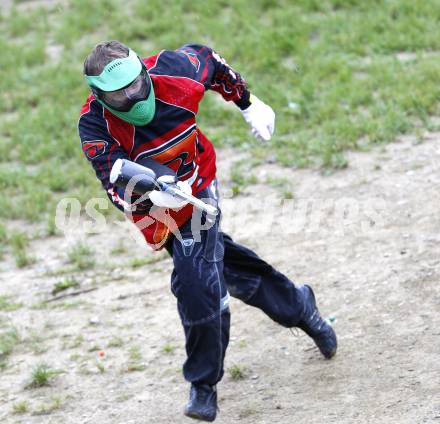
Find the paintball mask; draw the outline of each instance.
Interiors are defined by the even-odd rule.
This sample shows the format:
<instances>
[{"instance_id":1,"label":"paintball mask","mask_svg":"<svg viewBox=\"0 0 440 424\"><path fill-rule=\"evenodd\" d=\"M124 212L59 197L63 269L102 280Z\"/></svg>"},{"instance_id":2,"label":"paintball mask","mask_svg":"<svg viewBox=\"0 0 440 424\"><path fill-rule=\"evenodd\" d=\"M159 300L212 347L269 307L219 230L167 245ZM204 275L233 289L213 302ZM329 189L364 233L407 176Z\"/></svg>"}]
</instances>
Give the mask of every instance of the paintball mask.
<instances>
[{"instance_id":1,"label":"paintball mask","mask_svg":"<svg viewBox=\"0 0 440 424\"><path fill-rule=\"evenodd\" d=\"M107 64L101 74L96 76L90 76L86 75L85 78L95 97L102 105L115 115L127 122L140 126L146 125L153 119L155 112L155 97L152 82L147 70L144 64L134 51L130 49L128 57L116 59Z\"/></svg>"}]
</instances>

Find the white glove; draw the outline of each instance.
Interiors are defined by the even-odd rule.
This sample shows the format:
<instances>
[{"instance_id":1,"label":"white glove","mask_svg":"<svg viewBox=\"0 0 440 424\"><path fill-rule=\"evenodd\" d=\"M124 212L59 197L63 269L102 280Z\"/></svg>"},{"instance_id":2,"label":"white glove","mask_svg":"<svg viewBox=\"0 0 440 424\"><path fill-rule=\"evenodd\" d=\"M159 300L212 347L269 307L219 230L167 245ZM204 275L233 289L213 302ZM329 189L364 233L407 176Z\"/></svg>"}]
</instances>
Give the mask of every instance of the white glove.
<instances>
[{"instance_id":1,"label":"white glove","mask_svg":"<svg viewBox=\"0 0 440 424\"><path fill-rule=\"evenodd\" d=\"M181 208L187 204L188 202L184 200L176 198L169 194L158 190L154 190L148 195L153 204L159 207L177 209ZM187 194L192 194L192 189L190 185L187 181L178 181L176 185L179 189ZM158 181L167 183L171 184L175 182L175 177L170 175L165 175L158 178Z\"/></svg>"},{"instance_id":2,"label":"white glove","mask_svg":"<svg viewBox=\"0 0 440 424\"><path fill-rule=\"evenodd\" d=\"M251 105L241 112L246 122L250 125L252 133L256 138L266 141L269 141L274 131L275 121L275 114L271 107L267 105L251 93L250 98Z\"/></svg>"}]
</instances>

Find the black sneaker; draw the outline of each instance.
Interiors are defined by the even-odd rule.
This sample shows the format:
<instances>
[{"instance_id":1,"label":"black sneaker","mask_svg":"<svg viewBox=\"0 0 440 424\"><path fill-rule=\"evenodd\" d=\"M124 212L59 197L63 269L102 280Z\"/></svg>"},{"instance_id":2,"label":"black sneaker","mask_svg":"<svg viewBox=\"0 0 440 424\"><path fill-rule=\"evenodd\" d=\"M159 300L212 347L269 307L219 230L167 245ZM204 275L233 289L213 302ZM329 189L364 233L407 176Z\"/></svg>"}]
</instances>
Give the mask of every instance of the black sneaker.
<instances>
[{"instance_id":1,"label":"black sneaker","mask_svg":"<svg viewBox=\"0 0 440 424\"><path fill-rule=\"evenodd\" d=\"M217 411L217 397L216 386L191 384L190 398L184 412L185 415L191 418L211 422L215 420Z\"/></svg>"},{"instance_id":2,"label":"black sneaker","mask_svg":"<svg viewBox=\"0 0 440 424\"><path fill-rule=\"evenodd\" d=\"M331 326L322 318L317 308L314 293L310 286L304 285L298 288L304 294L304 310L302 320L296 325L300 328L313 339L315 343L325 358L330 359L336 354L337 348L337 340L335 332Z\"/></svg>"}]
</instances>

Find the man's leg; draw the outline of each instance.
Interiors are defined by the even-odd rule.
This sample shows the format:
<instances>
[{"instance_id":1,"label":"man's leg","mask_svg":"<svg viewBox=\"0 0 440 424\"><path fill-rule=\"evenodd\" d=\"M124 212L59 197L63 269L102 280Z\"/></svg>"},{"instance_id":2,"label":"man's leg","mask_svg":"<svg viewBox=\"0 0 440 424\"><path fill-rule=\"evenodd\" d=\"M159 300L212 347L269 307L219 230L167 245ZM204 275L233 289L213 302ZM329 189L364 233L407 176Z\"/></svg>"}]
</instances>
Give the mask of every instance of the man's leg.
<instances>
[{"instance_id":1,"label":"man's leg","mask_svg":"<svg viewBox=\"0 0 440 424\"><path fill-rule=\"evenodd\" d=\"M251 250L234 242L229 236L223 233L225 251L224 258L224 274L227 287L231 296L238 298L248 304L257 307L263 311L273 320L286 327L292 327L296 326L304 330L315 342L325 357L330 358L336 353L337 344L335 332L321 317L317 308L313 292L309 286L297 286L284 275L276 270Z\"/></svg>"},{"instance_id":2,"label":"man's leg","mask_svg":"<svg viewBox=\"0 0 440 424\"><path fill-rule=\"evenodd\" d=\"M215 419L216 409L216 396L215 385L222 378L224 371L223 366L226 349L229 341L230 316L229 307L229 297L224 279L223 268L223 259L224 251L222 234L218 232L218 220L210 229L200 231L200 237L198 241L191 230L191 221L180 228L181 240L175 237L167 248L172 255L174 264L171 285L172 291L178 302L178 308L185 334L187 359L183 367L184 378L192 384L190 399L186 409L185 414L191 417L211 421Z\"/></svg>"},{"instance_id":3,"label":"man's leg","mask_svg":"<svg viewBox=\"0 0 440 424\"><path fill-rule=\"evenodd\" d=\"M230 315L227 300L228 295L223 274L223 252L217 248L217 258L212 255L210 261L206 257L207 251L211 250L208 246L214 242L210 239L215 236L216 228L201 232L201 242L194 241L192 234L185 227L181 227L182 242L175 238L173 242L173 255L174 267L171 284L172 290L178 301L178 309L185 332L187 357L183 370L185 379L192 383L216 384L223 376L223 360L229 339L229 329Z\"/></svg>"}]
</instances>

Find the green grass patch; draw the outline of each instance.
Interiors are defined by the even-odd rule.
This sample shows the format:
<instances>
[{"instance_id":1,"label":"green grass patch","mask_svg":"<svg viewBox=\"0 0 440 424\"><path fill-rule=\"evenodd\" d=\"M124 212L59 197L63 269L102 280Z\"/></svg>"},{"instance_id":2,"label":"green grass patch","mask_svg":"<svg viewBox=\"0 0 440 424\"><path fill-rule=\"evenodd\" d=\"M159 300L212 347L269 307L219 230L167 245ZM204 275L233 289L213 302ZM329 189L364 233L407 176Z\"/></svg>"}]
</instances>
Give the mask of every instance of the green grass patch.
<instances>
[{"instance_id":1,"label":"green grass patch","mask_svg":"<svg viewBox=\"0 0 440 424\"><path fill-rule=\"evenodd\" d=\"M53 294L51 295L55 295L70 288L74 288L79 287L80 283L73 277L67 277L61 281L56 283L53 288L51 293Z\"/></svg>"},{"instance_id":2,"label":"green grass patch","mask_svg":"<svg viewBox=\"0 0 440 424\"><path fill-rule=\"evenodd\" d=\"M93 249L86 245L82 243L78 243L78 244L74 246L69 250L67 254L69 263L70 263L78 270L84 270L92 268L95 266L95 262L94 253Z\"/></svg>"},{"instance_id":3,"label":"green grass patch","mask_svg":"<svg viewBox=\"0 0 440 424\"><path fill-rule=\"evenodd\" d=\"M169 355L174 353L176 348L175 346L169 343L166 343L162 348L162 352Z\"/></svg>"},{"instance_id":4,"label":"green grass patch","mask_svg":"<svg viewBox=\"0 0 440 424\"><path fill-rule=\"evenodd\" d=\"M121 347L124 345L124 341L122 338L118 337L114 337L108 342L107 347L111 348L112 347Z\"/></svg>"},{"instance_id":5,"label":"green grass patch","mask_svg":"<svg viewBox=\"0 0 440 424\"><path fill-rule=\"evenodd\" d=\"M130 260L128 265L133 268L137 268L159 262L165 259L167 255L159 254L153 254L153 255L141 258L135 258L131 260Z\"/></svg>"},{"instance_id":6,"label":"green grass patch","mask_svg":"<svg viewBox=\"0 0 440 424\"><path fill-rule=\"evenodd\" d=\"M237 381L242 380L246 378L248 374L248 371L246 367L239 365L235 364L228 369L228 373L230 377L233 381Z\"/></svg>"},{"instance_id":7,"label":"green grass patch","mask_svg":"<svg viewBox=\"0 0 440 424\"><path fill-rule=\"evenodd\" d=\"M31 373L31 377L29 382L26 386L27 389L37 388L45 386L49 386L54 378L58 375L64 372L64 371L56 369L51 368L48 364L40 363L34 367Z\"/></svg>"},{"instance_id":8,"label":"green grass patch","mask_svg":"<svg viewBox=\"0 0 440 424\"><path fill-rule=\"evenodd\" d=\"M29 256L27 249L29 244L29 240L26 234L18 231L14 231L9 238L9 243L12 247L12 251L17 267L22 268L33 264L37 260L33 256Z\"/></svg>"},{"instance_id":9,"label":"green grass patch","mask_svg":"<svg viewBox=\"0 0 440 424\"><path fill-rule=\"evenodd\" d=\"M134 346L129 349L129 354L130 360L135 361L140 361L142 358L142 354L140 349L138 346Z\"/></svg>"},{"instance_id":10,"label":"green grass patch","mask_svg":"<svg viewBox=\"0 0 440 424\"><path fill-rule=\"evenodd\" d=\"M28 344L33 353L38 355L47 352L48 348L45 344L45 340L47 340L41 335L42 334L35 331L32 331L29 336L25 341L26 344Z\"/></svg>"},{"instance_id":11,"label":"green grass patch","mask_svg":"<svg viewBox=\"0 0 440 424\"><path fill-rule=\"evenodd\" d=\"M199 125L217 146L231 146L245 150L262 161L275 160L288 167L321 166L327 169L340 169L347 166L345 152L350 149L366 149L377 144L393 141L401 134L436 128L431 118L440 114L438 76L440 72L440 11L437 0L278 0L237 0L232 3L210 0L159 1L129 0L122 2L114 0L67 0L60 6L52 2L23 12L20 5L1 12L0 29L3 35L0 39L2 77L0 81L0 191L0 219L21 219L48 222L48 234L55 234L53 219L57 202L65 196L78 198L82 205L91 197L105 197L101 187L81 151L76 128L79 109L89 92L82 78L82 61L97 42L107 39L120 39L145 57L164 49L174 49L187 42L203 43L213 47L248 80L252 92L275 109L277 116L276 132L272 141L264 145L253 139L239 112L215 99L216 93L207 93L200 107ZM232 176L234 193L238 194L247 177L238 172ZM32 262L21 250L15 253L18 266L25 266ZM54 44L60 48L59 57L53 58L46 50ZM118 215L115 208L102 213ZM0 227L0 246L4 236Z\"/></svg>"},{"instance_id":12,"label":"green grass patch","mask_svg":"<svg viewBox=\"0 0 440 424\"><path fill-rule=\"evenodd\" d=\"M62 401L60 397L56 396L54 396L49 403L43 403L38 405L36 409L32 413L32 415L48 415L55 411L59 410L60 409L62 405Z\"/></svg>"},{"instance_id":13,"label":"green grass patch","mask_svg":"<svg viewBox=\"0 0 440 424\"><path fill-rule=\"evenodd\" d=\"M14 302L11 300L11 296L1 295L0 296L0 311L4 311L8 312L10 311L14 311L21 308L23 305L22 303L18 303Z\"/></svg>"},{"instance_id":14,"label":"green grass patch","mask_svg":"<svg viewBox=\"0 0 440 424\"><path fill-rule=\"evenodd\" d=\"M111 254L114 255L122 254L127 252L127 248L122 240L119 240L118 244L111 250Z\"/></svg>"},{"instance_id":15,"label":"green grass patch","mask_svg":"<svg viewBox=\"0 0 440 424\"><path fill-rule=\"evenodd\" d=\"M29 405L28 401L24 400L23 401L15 402L13 405L12 410L14 414L23 414L29 411Z\"/></svg>"},{"instance_id":16,"label":"green grass patch","mask_svg":"<svg viewBox=\"0 0 440 424\"><path fill-rule=\"evenodd\" d=\"M19 335L16 329L13 328L7 331L0 332L0 370L5 368L7 364L7 359L9 355L13 352L14 347L18 344L20 340Z\"/></svg>"},{"instance_id":17,"label":"green grass patch","mask_svg":"<svg viewBox=\"0 0 440 424\"><path fill-rule=\"evenodd\" d=\"M251 170L251 166L244 161L235 162L231 170L230 178L232 185L232 192L233 196L240 194L247 186L259 183L257 177L253 174Z\"/></svg>"}]
</instances>

